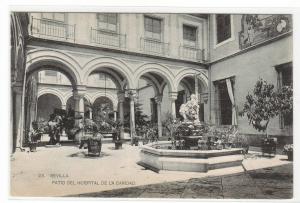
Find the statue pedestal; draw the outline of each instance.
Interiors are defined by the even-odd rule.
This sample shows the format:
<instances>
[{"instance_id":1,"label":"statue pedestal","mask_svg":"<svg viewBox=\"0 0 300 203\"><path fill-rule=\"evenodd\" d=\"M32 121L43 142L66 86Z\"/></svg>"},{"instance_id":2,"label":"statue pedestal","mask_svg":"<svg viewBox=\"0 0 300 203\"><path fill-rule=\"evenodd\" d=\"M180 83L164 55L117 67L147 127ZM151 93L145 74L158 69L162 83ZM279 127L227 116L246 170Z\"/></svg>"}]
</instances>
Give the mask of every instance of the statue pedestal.
<instances>
[{"instance_id":1,"label":"statue pedestal","mask_svg":"<svg viewBox=\"0 0 300 203\"><path fill-rule=\"evenodd\" d=\"M185 141L185 147L189 149L192 147L198 147L198 140L202 138L202 136L185 136L181 138Z\"/></svg>"}]
</instances>

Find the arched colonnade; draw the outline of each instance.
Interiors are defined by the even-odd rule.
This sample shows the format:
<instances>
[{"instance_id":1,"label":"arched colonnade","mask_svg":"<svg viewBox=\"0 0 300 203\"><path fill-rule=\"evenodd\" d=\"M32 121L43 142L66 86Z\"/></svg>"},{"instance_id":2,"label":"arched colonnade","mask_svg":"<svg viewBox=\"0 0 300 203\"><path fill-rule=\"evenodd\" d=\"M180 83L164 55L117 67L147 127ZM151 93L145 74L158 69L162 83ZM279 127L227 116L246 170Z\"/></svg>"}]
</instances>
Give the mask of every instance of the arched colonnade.
<instances>
[{"instance_id":1,"label":"arched colonnade","mask_svg":"<svg viewBox=\"0 0 300 203\"><path fill-rule=\"evenodd\" d=\"M95 57L84 63L79 63L75 57L61 51L49 49L36 49L28 51L27 56L25 79L30 78L35 72L43 70L54 70L63 73L70 80L73 90L71 95L65 95L54 89L47 89L40 91L38 96L45 94L55 94L61 101L62 107L65 108L68 98L73 97L75 102L75 112L84 115L84 97L92 103L99 97L104 95L96 95L90 99L87 93L87 83L89 75L96 73L103 73L109 75L112 80L118 89L117 98L109 97L112 101L115 110L119 110L118 114L121 122L124 121L124 115L123 104L127 95L130 99L131 134L135 128L134 112L135 110L134 106L137 98L138 82L140 79L144 79L153 87L155 94L155 100L157 104L158 128L160 137L162 133L161 124L161 103L164 89L167 85L169 91L168 96L171 102L171 112L173 117L176 118L176 108L175 103L177 99L179 86L182 85L188 90L189 94L193 93L198 94L207 92L208 86L208 80L207 76L203 70L187 67L175 69L165 65L157 63L149 63L145 62L137 67L131 67L124 61L118 58L106 57Z\"/></svg>"}]
</instances>

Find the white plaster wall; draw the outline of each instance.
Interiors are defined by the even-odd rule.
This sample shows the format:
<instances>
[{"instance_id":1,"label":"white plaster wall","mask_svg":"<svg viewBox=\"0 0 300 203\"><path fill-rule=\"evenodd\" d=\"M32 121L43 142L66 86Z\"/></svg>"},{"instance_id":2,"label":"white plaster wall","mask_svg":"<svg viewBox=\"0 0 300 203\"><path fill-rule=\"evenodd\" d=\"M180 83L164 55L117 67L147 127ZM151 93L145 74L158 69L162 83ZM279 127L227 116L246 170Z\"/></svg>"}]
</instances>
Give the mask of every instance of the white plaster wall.
<instances>
[{"instance_id":1,"label":"white plaster wall","mask_svg":"<svg viewBox=\"0 0 300 203\"><path fill-rule=\"evenodd\" d=\"M124 13L122 14L118 14L118 33L122 35L126 35L126 46L125 50L136 52L141 52L141 38L144 37L144 16L146 15L158 18L162 20L162 26L163 42L169 43L169 50L170 52L169 57L174 58L180 58L179 47L183 40L183 34L182 28L183 24L192 25L198 28L198 44L199 48L207 49L207 45L208 43L206 39L207 37L207 20L203 18L196 17L185 14L128 14ZM84 44L96 46L104 46L99 44L91 43L90 39L91 33L91 28L96 28L97 24L96 13L65 13L65 23L71 25L75 25L75 40L67 40L68 41L78 44ZM30 16L34 18L41 19L42 13L30 13ZM54 39L56 38L51 37L41 36L37 34L34 36L45 38ZM57 39L58 40L67 41L64 39ZM123 49L121 48L114 48L117 49ZM31 24L29 27L31 28Z\"/></svg>"},{"instance_id":2,"label":"white plaster wall","mask_svg":"<svg viewBox=\"0 0 300 203\"><path fill-rule=\"evenodd\" d=\"M261 78L273 84L277 87L277 73L274 66L289 62L292 62L293 58L292 47L292 36L286 37L264 46L258 47L252 50L228 59L212 65L211 70L211 75L212 81L223 79L228 77L235 76L235 82L234 89L236 102L239 112L243 107L247 93L251 92L257 80ZM269 133L279 135L292 135L292 129L279 129L279 119L276 118L271 120L269 126ZM238 125L241 132L249 134L256 134L259 132L249 125L246 117L238 117ZM212 121L213 122L215 121L214 102L214 89L212 89Z\"/></svg>"}]
</instances>

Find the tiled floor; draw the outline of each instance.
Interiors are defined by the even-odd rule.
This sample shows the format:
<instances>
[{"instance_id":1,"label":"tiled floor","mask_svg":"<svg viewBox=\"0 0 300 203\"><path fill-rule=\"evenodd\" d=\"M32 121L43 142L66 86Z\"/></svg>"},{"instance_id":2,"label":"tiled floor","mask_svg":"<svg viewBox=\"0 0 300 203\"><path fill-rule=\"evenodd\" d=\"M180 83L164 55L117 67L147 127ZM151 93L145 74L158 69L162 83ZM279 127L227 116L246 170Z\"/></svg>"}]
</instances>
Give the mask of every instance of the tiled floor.
<instances>
[{"instance_id":1,"label":"tiled floor","mask_svg":"<svg viewBox=\"0 0 300 203\"><path fill-rule=\"evenodd\" d=\"M293 183L292 179L292 164L279 166L270 168L262 169L231 175L213 177L195 178L191 178L185 181L166 182L162 183L123 189L114 190L95 193L91 193L75 195L77 197L122 197L126 198L130 197L135 198L156 198L160 197L175 198L192 198L217 199L221 198L234 199L287 199L293 197L293 191L292 187Z\"/></svg>"},{"instance_id":2,"label":"tiled floor","mask_svg":"<svg viewBox=\"0 0 300 203\"><path fill-rule=\"evenodd\" d=\"M287 161L285 155L276 155L276 157L261 157L259 153L251 152L243 162L243 167L236 167L213 170L206 173L179 172L169 171L161 171L157 173L147 170L135 163L139 160L139 148L125 144L122 150L115 150L113 144L103 144L102 151L100 157L87 157L84 149L79 150L76 146L64 146L57 148L51 148L39 147L37 152L32 153L28 152L16 152L13 157L11 163L11 192L13 196L39 196L43 197L52 196L86 197L141 198L222 198L244 198L248 199L283 198L292 198L293 190L293 179L292 162Z\"/></svg>"}]
</instances>

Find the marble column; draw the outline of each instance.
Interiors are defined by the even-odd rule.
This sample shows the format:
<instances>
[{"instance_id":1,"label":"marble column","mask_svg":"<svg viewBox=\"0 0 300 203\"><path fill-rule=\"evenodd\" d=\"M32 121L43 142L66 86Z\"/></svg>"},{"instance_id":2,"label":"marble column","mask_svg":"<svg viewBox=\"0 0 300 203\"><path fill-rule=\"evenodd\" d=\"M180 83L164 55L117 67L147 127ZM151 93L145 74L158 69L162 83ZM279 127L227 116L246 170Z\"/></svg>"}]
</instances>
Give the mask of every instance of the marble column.
<instances>
[{"instance_id":1,"label":"marble column","mask_svg":"<svg viewBox=\"0 0 300 203\"><path fill-rule=\"evenodd\" d=\"M89 109L89 119L91 119L92 121L93 117L92 108L91 107L87 108Z\"/></svg>"},{"instance_id":2,"label":"marble column","mask_svg":"<svg viewBox=\"0 0 300 203\"><path fill-rule=\"evenodd\" d=\"M124 91L120 91L120 93L119 91L117 95L118 97L119 113L119 120L122 124L121 130L120 130L121 132L120 133L121 139L124 139L124 126L123 128L124 120L124 105L125 97L125 93Z\"/></svg>"},{"instance_id":3,"label":"marble column","mask_svg":"<svg viewBox=\"0 0 300 203\"><path fill-rule=\"evenodd\" d=\"M135 104L137 97L136 91L135 90L131 90L129 93L130 101L130 124L131 136L132 138L135 134Z\"/></svg>"},{"instance_id":4,"label":"marble column","mask_svg":"<svg viewBox=\"0 0 300 203\"><path fill-rule=\"evenodd\" d=\"M195 94L197 101L197 103L199 106L197 113L197 118L195 119L199 122L200 119L199 118L200 104L199 94L198 85L198 76L197 78L198 74L195 74L195 79L194 77L195 81Z\"/></svg>"},{"instance_id":5,"label":"marble column","mask_svg":"<svg viewBox=\"0 0 300 203\"><path fill-rule=\"evenodd\" d=\"M74 95L75 109L75 117L80 117L80 115L83 119L84 117L84 102L83 97L85 96L80 95L76 95L78 94Z\"/></svg>"},{"instance_id":6,"label":"marble column","mask_svg":"<svg viewBox=\"0 0 300 203\"><path fill-rule=\"evenodd\" d=\"M86 92L86 87L84 86L77 86L75 90L73 90L73 94L75 103L75 118L83 117L81 118L83 119L75 119L75 126L80 127L80 128L83 127L80 123L84 124L84 96ZM82 130L77 134L75 136L75 140L79 142L80 142L82 136L84 135L84 131Z\"/></svg>"},{"instance_id":7,"label":"marble column","mask_svg":"<svg viewBox=\"0 0 300 203\"><path fill-rule=\"evenodd\" d=\"M198 100L198 91L199 93L198 86L198 80L197 75L196 73L194 77L195 83L195 88L194 86L195 90L195 95ZM198 102L199 104L199 99Z\"/></svg>"},{"instance_id":8,"label":"marble column","mask_svg":"<svg viewBox=\"0 0 300 203\"><path fill-rule=\"evenodd\" d=\"M155 97L155 100L157 104L157 116L158 132L158 137L162 137L162 126L161 113L161 109L162 95L159 95Z\"/></svg>"},{"instance_id":9,"label":"marble column","mask_svg":"<svg viewBox=\"0 0 300 203\"><path fill-rule=\"evenodd\" d=\"M24 116L22 115L24 112L24 108L26 108L22 105L23 97L23 84L20 82L14 85L12 90L13 96L13 102L12 106L13 110L13 130L12 128L13 136L12 140L13 146L12 152L13 151L21 149L22 149L23 143L24 129L23 131L24 125Z\"/></svg>"},{"instance_id":10,"label":"marble column","mask_svg":"<svg viewBox=\"0 0 300 203\"><path fill-rule=\"evenodd\" d=\"M84 86L77 86L75 90L73 90L75 105L75 118L83 117L81 118L83 119L75 119L75 126L80 127L82 127L83 126L79 124L81 123L84 124L84 96L86 92L86 87ZM84 131L83 133L83 129L80 133L75 135L75 140L80 142L81 136L82 138Z\"/></svg>"},{"instance_id":11,"label":"marble column","mask_svg":"<svg viewBox=\"0 0 300 203\"><path fill-rule=\"evenodd\" d=\"M117 121L117 111L114 111L114 121Z\"/></svg>"},{"instance_id":12,"label":"marble column","mask_svg":"<svg viewBox=\"0 0 300 203\"><path fill-rule=\"evenodd\" d=\"M61 107L61 109L66 110L66 104L62 104Z\"/></svg>"},{"instance_id":13,"label":"marble column","mask_svg":"<svg viewBox=\"0 0 300 203\"><path fill-rule=\"evenodd\" d=\"M169 98L171 101L171 111L174 121L176 118L176 106L175 102L177 99L178 93L176 92L170 92L169 94Z\"/></svg>"},{"instance_id":14,"label":"marble column","mask_svg":"<svg viewBox=\"0 0 300 203\"><path fill-rule=\"evenodd\" d=\"M74 89L73 93L75 104L75 113L77 116L81 115L84 119L84 98L86 91L86 87L84 86L77 86L75 90Z\"/></svg>"}]
</instances>

